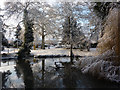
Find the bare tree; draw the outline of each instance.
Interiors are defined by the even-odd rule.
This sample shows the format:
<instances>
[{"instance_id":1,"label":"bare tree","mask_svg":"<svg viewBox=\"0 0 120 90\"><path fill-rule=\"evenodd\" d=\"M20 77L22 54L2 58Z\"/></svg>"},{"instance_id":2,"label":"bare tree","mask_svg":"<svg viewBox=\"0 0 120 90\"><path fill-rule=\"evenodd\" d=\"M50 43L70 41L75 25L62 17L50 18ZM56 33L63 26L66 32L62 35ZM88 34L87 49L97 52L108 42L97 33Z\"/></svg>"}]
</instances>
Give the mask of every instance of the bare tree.
<instances>
[{"instance_id":1,"label":"bare tree","mask_svg":"<svg viewBox=\"0 0 120 90\"><path fill-rule=\"evenodd\" d=\"M62 22L63 27L61 29L63 33L62 34L63 37L62 37L65 43L69 45L71 45L70 54L72 57L73 53L72 55L72 50L73 46L74 46L79 43L80 44L84 43L82 42L86 40L84 35L81 30L81 19L88 19L89 17L88 18L88 13L84 14L83 13L84 10L86 10L86 6L85 5L87 4L83 3L78 3L66 2L64 3L58 3L56 6L56 7L58 10L59 15L61 19L60 21ZM66 32L66 36L65 34Z\"/></svg>"},{"instance_id":2,"label":"bare tree","mask_svg":"<svg viewBox=\"0 0 120 90\"><path fill-rule=\"evenodd\" d=\"M55 9L48 4L44 2L40 3L41 2L37 2L37 8L35 8L31 9L31 13L33 14L30 16L34 18L34 33L39 33L40 35L41 37L42 35L42 44L41 48L44 49L45 49L45 37L48 36L53 36L54 37L58 35L56 35L56 31L57 31L59 26L58 25L56 22L57 18L57 15Z\"/></svg>"}]
</instances>

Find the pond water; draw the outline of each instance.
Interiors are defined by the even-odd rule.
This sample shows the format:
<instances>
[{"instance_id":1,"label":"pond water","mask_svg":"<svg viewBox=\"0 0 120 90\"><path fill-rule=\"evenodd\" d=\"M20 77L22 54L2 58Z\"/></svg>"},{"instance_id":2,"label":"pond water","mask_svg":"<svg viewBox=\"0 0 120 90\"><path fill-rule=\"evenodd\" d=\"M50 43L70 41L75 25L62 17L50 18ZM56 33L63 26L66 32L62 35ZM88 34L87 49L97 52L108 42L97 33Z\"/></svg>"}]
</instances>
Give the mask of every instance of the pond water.
<instances>
[{"instance_id":1,"label":"pond water","mask_svg":"<svg viewBox=\"0 0 120 90\"><path fill-rule=\"evenodd\" d=\"M118 84L104 80L99 80L96 78L86 74L82 74L79 70L74 67L74 66L75 65L70 63L70 58L45 58L37 59L31 58L28 60L22 61L22 60L18 62L19 61L10 60L12 61L6 61L2 62L0 69L0 71L4 72L3 77L3 83L2 87L5 88L32 88L30 87L39 88L119 88ZM78 59L76 58L75 58L74 61Z\"/></svg>"}]
</instances>

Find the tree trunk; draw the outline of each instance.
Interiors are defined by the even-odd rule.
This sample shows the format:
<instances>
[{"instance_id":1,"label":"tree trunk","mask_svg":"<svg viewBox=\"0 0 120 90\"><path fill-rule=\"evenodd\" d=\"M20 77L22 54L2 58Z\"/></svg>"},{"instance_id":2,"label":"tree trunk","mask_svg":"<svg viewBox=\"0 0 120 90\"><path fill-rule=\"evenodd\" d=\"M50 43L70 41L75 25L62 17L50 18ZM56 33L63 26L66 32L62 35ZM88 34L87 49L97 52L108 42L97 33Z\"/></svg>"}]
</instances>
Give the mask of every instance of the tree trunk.
<instances>
[{"instance_id":1,"label":"tree trunk","mask_svg":"<svg viewBox=\"0 0 120 90\"><path fill-rule=\"evenodd\" d=\"M43 59L42 62L42 71L45 71L45 59Z\"/></svg>"},{"instance_id":2,"label":"tree trunk","mask_svg":"<svg viewBox=\"0 0 120 90\"><path fill-rule=\"evenodd\" d=\"M72 51L73 45L71 43L70 54L70 62L73 63L73 52Z\"/></svg>"},{"instance_id":3,"label":"tree trunk","mask_svg":"<svg viewBox=\"0 0 120 90\"><path fill-rule=\"evenodd\" d=\"M73 45L73 41L72 43L73 39L72 35L73 31L72 33L71 22L70 17L68 17L69 22L69 26L70 36L70 46L71 44L70 51L70 62L73 63L73 51L72 53Z\"/></svg>"},{"instance_id":4,"label":"tree trunk","mask_svg":"<svg viewBox=\"0 0 120 90\"><path fill-rule=\"evenodd\" d=\"M42 45L41 49L45 49L45 37L44 28L42 28Z\"/></svg>"},{"instance_id":5,"label":"tree trunk","mask_svg":"<svg viewBox=\"0 0 120 90\"><path fill-rule=\"evenodd\" d=\"M33 49L36 50L36 46L37 45L33 44Z\"/></svg>"}]
</instances>

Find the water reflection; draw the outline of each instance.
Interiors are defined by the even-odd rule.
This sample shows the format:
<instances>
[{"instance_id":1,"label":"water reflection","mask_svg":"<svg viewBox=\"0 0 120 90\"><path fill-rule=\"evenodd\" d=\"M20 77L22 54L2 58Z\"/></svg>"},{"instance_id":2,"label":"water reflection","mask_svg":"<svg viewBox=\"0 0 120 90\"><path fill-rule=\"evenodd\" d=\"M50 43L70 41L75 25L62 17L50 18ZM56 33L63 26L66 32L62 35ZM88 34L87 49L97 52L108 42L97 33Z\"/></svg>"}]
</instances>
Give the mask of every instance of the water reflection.
<instances>
[{"instance_id":1,"label":"water reflection","mask_svg":"<svg viewBox=\"0 0 120 90\"><path fill-rule=\"evenodd\" d=\"M10 70L6 70L8 71L2 73L2 89L6 88L7 86L6 87L6 82L7 82L9 78L9 74L10 76L11 74Z\"/></svg>"},{"instance_id":2,"label":"water reflection","mask_svg":"<svg viewBox=\"0 0 120 90\"><path fill-rule=\"evenodd\" d=\"M37 64L33 66L33 69L35 81L35 87L40 88L52 88L59 87L61 83L59 79L60 79L59 74L60 74L60 70L57 70L56 72L56 67L55 62L57 62L58 58L57 60L53 59L48 59L50 60L46 59L43 58L42 60L41 58Z\"/></svg>"},{"instance_id":3,"label":"water reflection","mask_svg":"<svg viewBox=\"0 0 120 90\"><path fill-rule=\"evenodd\" d=\"M68 63L64 64L65 67L63 77L63 85L67 88L75 88L77 86L76 81L77 79L75 73L73 72L73 68L72 68L70 63Z\"/></svg>"},{"instance_id":4,"label":"water reflection","mask_svg":"<svg viewBox=\"0 0 120 90\"><path fill-rule=\"evenodd\" d=\"M20 68L18 64L16 63L15 69L17 77L20 78L21 77L21 73L23 72L20 72Z\"/></svg>"},{"instance_id":5,"label":"water reflection","mask_svg":"<svg viewBox=\"0 0 120 90\"><path fill-rule=\"evenodd\" d=\"M12 66L11 64L11 60L9 63L10 63L9 68L11 73L9 78L10 78L12 82L16 87L17 88L34 88L32 87L39 88L89 88L110 87L118 87L117 85L109 82L101 81L97 79L91 78L91 76L90 75L86 75L81 73L80 70L76 69L73 65L70 60L70 58L36 58L36 61L35 58L32 58L28 60L21 60L16 63L16 66ZM78 59L79 58L74 58L74 60ZM8 80L5 80L5 82L8 82ZM14 83L18 83L18 87L16 84ZM7 61L6 63L8 63ZM10 68L11 67L13 68ZM17 77L19 78L16 78Z\"/></svg>"},{"instance_id":6,"label":"water reflection","mask_svg":"<svg viewBox=\"0 0 120 90\"><path fill-rule=\"evenodd\" d=\"M15 65L16 63L16 61L14 60L2 60L1 65L1 67L6 66Z\"/></svg>"},{"instance_id":7,"label":"water reflection","mask_svg":"<svg viewBox=\"0 0 120 90\"><path fill-rule=\"evenodd\" d=\"M35 81L35 87L40 87L44 88L45 86L45 88L49 87L47 88L64 87L76 87L76 78L72 78L74 77L74 74L70 72L74 72L71 69L71 65L72 65L70 60L69 59L65 60L63 58L63 63L62 60L60 58L56 58L50 59L50 58L48 59L40 59L38 63L37 64L33 66L34 76L36 78Z\"/></svg>"},{"instance_id":8,"label":"water reflection","mask_svg":"<svg viewBox=\"0 0 120 90\"><path fill-rule=\"evenodd\" d=\"M33 88L34 86L34 81L33 74L30 64L30 62L28 61L20 60L22 61L19 60L16 64L16 68L19 70L16 70L16 71L18 75L18 77L22 76L23 74L24 85L25 83L25 88ZM19 73L19 71L20 71L20 72Z\"/></svg>"},{"instance_id":9,"label":"water reflection","mask_svg":"<svg viewBox=\"0 0 120 90\"><path fill-rule=\"evenodd\" d=\"M44 87L44 77L45 65L45 59L42 59L42 87Z\"/></svg>"},{"instance_id":10,"label":"water reflection","mask_svg":"<svg viewBox=\"0 0 120 90\"><path fill-rule=\"evenodd\" d=\"M104 83L103 85L104 80L102 83L100 81L94 78L90 78L92 77L88 75L84 75L79 71L81 70L76 69L71 62L71 61L68 57L66 61L62 58L62 59L55 58L51 59L50 58L48 59L39 59L39 61L37 65L32 68L35 68L36 72L34 72L34 77L36 77L38 81L36 82L35 80L35 87L42 88L96 88L105 87L103 88L110 87L119 87L116 85L112 85L112 83L108 82L106 82L106 86ZM63 67L65 68L57 68L58 66ZM73 59L77 59L79 58L75 58Z\"/></svg>"},{"instance_id":11,"label":"water reflection","mask_svg":"<svg viewBox=\"0 0 120 90\"><path fill-rule=\"evenodd\" d=\"M73 63L74 57L73 53L71 57L70 55L70 61L72 65Z\"/></svg>"},{"instance_id":12,"label":"water reflection","mask_svg":"<svg viewBox=\"0 0 120 90\"><path fill-rule=\"evenodd\" d=\"M45 69L45 59L42 59L42 70L44 73Z\"/></svg>"}]
</instances>

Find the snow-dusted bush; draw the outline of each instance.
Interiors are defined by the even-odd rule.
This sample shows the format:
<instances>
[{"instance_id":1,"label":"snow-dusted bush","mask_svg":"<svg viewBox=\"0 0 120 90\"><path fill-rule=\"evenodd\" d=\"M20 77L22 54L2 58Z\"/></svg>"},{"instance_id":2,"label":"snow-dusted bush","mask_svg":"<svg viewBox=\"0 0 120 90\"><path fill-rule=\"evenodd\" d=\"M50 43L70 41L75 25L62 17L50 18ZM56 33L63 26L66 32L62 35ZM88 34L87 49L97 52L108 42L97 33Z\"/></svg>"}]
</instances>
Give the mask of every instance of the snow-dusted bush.
<instances>
[{"instance_id":1,"label":"snow-dusted bush","mask_svg":"<svg viewBox=\"0 0 120 90\"><path fill-rule=\"evenodd\" d=\"M115 54L114 50L110 50L102 54L95 57L93 56L94 57L83 58L78 61L77 61L75 65L77 66L77 68L81 69L82 73L88 73L99 78L103 78L106 79L120 83L120 66L117 65L117 67L112 60L113 59L115 58L114 55Z\"/></svg>"}]
</instances>

